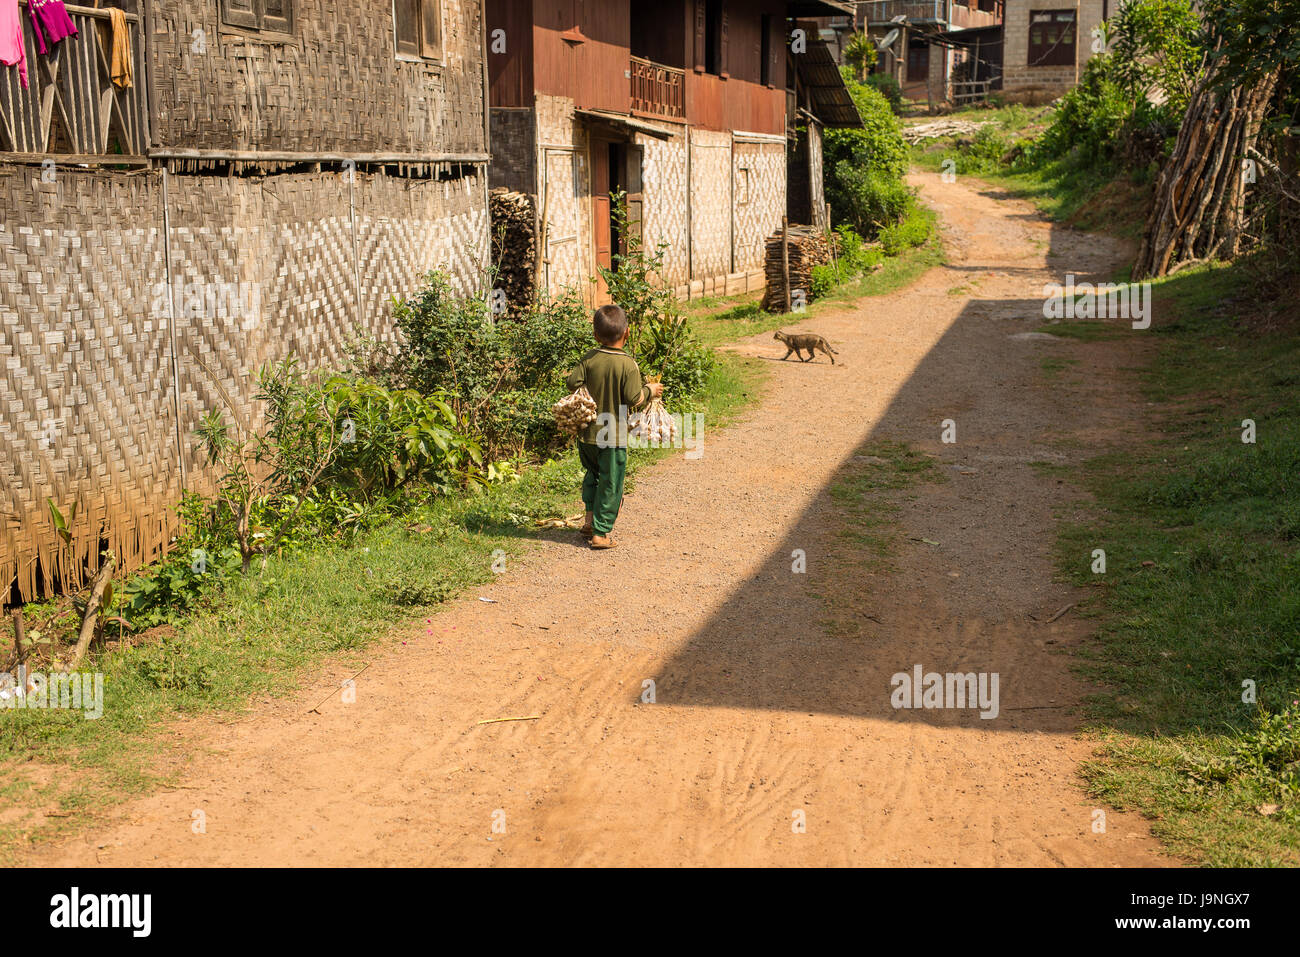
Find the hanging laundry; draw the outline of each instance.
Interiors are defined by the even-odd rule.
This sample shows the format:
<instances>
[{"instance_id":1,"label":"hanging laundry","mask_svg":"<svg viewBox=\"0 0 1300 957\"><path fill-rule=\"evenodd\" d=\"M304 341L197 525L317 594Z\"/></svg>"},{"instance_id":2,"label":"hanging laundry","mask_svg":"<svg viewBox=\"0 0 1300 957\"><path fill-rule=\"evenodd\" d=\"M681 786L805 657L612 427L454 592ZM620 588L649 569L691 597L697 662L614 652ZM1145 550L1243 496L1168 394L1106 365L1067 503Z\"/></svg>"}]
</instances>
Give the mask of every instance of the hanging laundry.
<instances>
[{"instance_id":1,"label":"hanging laundry","mask_svg":"<svg viewBox=\"0 0 1300 957\"><path fill-rule=\"evenodd\" d=\"M28 5L38 52L43 55L47 53L47 39L50 49L56 43L69 36L76 36L78 32L75 25L66 10L62 0L29 0Z\"/></svg>"},{"instance_id":2,"label":"hanging laundry","mask_svg":"<svg viewBox=\"0 0 1300 957\"><path fill-rule=\"evenodd\" d=\"M107 32L101 23L101 42L110 46L110 73L112 82L121 89L130 88L133 84L133 61L131 40L124 11L116 8L108 8L110 19ZM111 39L107 36L111 31Z\"/></svg>"},{"instance_id":3,"label":"hanging laundry","mask_svg":"<svg viewBox=\"0 0 1300 957\"><path fill-rule=\"evenodd\" d=\"M21 85L25 90L28 86L26 55L17 0L0 0L0 61L7 65L17 65Z\"/></svg>"}]
</instances>

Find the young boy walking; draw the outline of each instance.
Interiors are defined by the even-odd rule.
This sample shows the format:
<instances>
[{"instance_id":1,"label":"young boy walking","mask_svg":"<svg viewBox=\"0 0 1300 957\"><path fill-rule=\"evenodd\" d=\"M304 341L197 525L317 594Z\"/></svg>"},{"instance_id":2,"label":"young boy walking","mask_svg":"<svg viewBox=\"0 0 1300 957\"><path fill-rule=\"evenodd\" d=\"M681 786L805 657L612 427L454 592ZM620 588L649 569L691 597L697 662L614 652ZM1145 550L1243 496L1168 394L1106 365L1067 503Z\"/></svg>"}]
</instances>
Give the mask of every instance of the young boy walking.
<instances>
[{"instance_id":1,"label":"young boy walking","mask_svg":"<svg viewBox=\"0 0 1300 957\"><path fill-rule=\"evenodd\" d=\"M577 433L579 456L585 471L582 494L586 512L582 531L593 549L608 549L616 545L611 532L622 501L627 458L626 414L620 416L620 405L627 411L663 393L662 383L644 383L637 362L623 349L628 336L628 319L623 309L615 304L599 307L593 314L593 334L599 345L585 356L567 378L567 388L573 392L584 385L596 404L597 419Z\"/></svg>"}]
</instances>

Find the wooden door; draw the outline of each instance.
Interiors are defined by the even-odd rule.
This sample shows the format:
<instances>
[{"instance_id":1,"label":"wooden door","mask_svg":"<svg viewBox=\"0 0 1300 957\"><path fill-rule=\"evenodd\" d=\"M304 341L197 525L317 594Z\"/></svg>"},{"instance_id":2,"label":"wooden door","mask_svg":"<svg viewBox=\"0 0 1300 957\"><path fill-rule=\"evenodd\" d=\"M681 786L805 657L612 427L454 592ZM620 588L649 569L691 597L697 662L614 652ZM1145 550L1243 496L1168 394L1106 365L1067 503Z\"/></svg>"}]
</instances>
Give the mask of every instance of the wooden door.
<instances>
[{"instance_id":1,"label":"wooden door","mask_svg":"<svg viewBox=\"0 0 1300 957\"><path fill-rule=\"evenodd\" d=\"M613 226L611 212L611 163L610 158L614 144L603 140L593 140L591 147L592 195L593 209L592 224L594 259L596 266L606 269L612 268L613 238ZM597 271L595 289L595 305L602 305L610 301L606 284Z\"/></svg>"}]
</instances>

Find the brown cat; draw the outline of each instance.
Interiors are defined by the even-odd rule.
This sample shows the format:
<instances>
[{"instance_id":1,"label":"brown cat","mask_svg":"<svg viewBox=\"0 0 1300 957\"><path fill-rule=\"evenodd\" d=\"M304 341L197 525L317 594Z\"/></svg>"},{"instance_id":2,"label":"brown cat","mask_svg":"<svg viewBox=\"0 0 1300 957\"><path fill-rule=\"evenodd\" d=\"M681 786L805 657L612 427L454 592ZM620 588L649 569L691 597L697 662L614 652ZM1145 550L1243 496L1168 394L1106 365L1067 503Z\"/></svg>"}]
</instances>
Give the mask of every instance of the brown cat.
<instances>
[{"instance_id":1,"label":"brown cat","mask_svg":"<svg viewBox=\"0 0 1300 957\"><path fill-rule=\"evenodd\" d=\"M803 362L811 361L815 356L815 350L820 349L823 354L827 355L833 366L836 362L833 356L837 354L824 337L814 334L787 334L780 331L774 332L774 338L787 346L787 353L782 358L782 362L793 352ZM809 353L807 360L803 356L801 350L805 350Z\"/></svg>"}]
</instances>

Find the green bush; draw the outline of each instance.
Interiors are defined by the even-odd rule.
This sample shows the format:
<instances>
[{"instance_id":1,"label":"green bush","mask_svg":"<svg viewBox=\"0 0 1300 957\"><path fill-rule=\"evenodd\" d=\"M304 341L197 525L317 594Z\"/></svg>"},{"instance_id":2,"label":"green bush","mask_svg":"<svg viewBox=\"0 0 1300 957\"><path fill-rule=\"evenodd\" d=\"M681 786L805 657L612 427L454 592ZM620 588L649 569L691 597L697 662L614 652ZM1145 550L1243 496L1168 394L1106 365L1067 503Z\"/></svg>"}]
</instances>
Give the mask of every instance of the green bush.
<instances>
[{"instance_id":1,"label":"green bush","mask_svg":"<svg viewBox=\"0 0 1300 957\"><path fill-rule=\"evenodd\" d=\"M666 405L678 409L703 388L716 363L712 353L692 333L672 291L657 280L664 270L665 244L660 244L653 253L646 252L639 238L639 230L631 229L624 194L614 196L613 213L616 228L627 238L625 250L613 256L613 268L598 267L609 292L610 298L627 312L630 326L628 349L637 360L644 375L659 377L664 386Z\"/></svg>"},{"instance_id":2,"label":"green bush","mask_svg":"<svg viewBox=\"0 0 1300 957\"><path fill-rule=\"evenodd\" d=\"M546 451L560 440L553 427L548 407L561 396L563 376L593 344L589 316L576 294L534 304L519 318L494 321L486 304L479 300L455 296L444 276L431 272L423 289L408 299L395 301L394 318L403 341L384 367L383 377L389 384L409 387L424 395L444 392L456 418L480 443L489 461L516 456L528 449Z\"/></svg>"},{"instance_id":3,"label":"green bush","mask_svg":"<svg viewBox=\"0 0 1300 957\"><path fill-rule=\"evenodd\" d=\"M924 245L934 234L934 221L933 214L913 200L899 222L882 230L879 235L882 251L889 256L894 256L910 248Z\"/></svg>"},{"instance_id":4,"label":"green bush","mask_svg":"<svg viewBox=\"0 0 1300 957\"><path fill-rule=\"evenodd\" d=\"M825 193L835 223L851 225L862 236L874 237L881 228L897 221L905 212L910 193L903 181L908 156L899 121L882 93L868 84L849 82L849 89L863 121L863 129L827 130L824 143Z\"/></svg>"},{"instance_id":5,"label":"green bush","mask_svg":"<svg viewBox=\"0 0 1300 957\"><path fill-rule=\"evenodd\" d=\"M893 112L897 115L902 109L902 88L896 78L890 74L872 74L867 77L866 83L875 89L885 98Z\"/></svg>"},{"instance_id":6,"label":"green bush","mask_svg":"<svg viewBox=\"0 0 1300 957\"><path fill-rule=\"evenodd\" d=\"M336 375L326 378L321 387L328 412L343 432L335 455L327 465L320 480L323 486L335 487L366 503L403 488L414 481L447 490L462 484L466 473L483 462L478 444L457 432L457 419L442 390L424 396L412 389L388 389L378 383Z\"/></svg>"},{"instance_id":7,"label":"green bush","mask_svg":"<svg viewBox=\"0 0 1300 957\"><path fill-rule=\"evenodd\" d=\"M1077 86L1065 94L1057 108L1052 124L1027 151L1031 164L1072 155L1091 163L1113 160L1120 129L1131 113L1131 101L1113 75L1113 57L1109 54L1099 54L1089 61Z\"/></svg>"},{"instance_id":8,"label":"green bush","mask_svg":"<svg viewBox=\"0 0 1300 957\"><path fill-rule=\"evenodd\" d=\"M872 268L884 259L884 253L878 248L869 246L850 226L837 227L838 239L838 252L834 262L813 268L813 299L821 298L829 294L836 287L853 279Z\"/></svg>"},{"instance_id":9,"label":"green bush","mask_svg":"<svg viewBox=\"0 0 1300 957\"><path fill-rule=\"evenodd\" d=\"M988 125L977 130L968 146L954 155L956 172L965 175L976 175L999 169L1002 164L1002 159L1012 148L1011 139L996 126Z\"/></svg>"}]
</instances>

